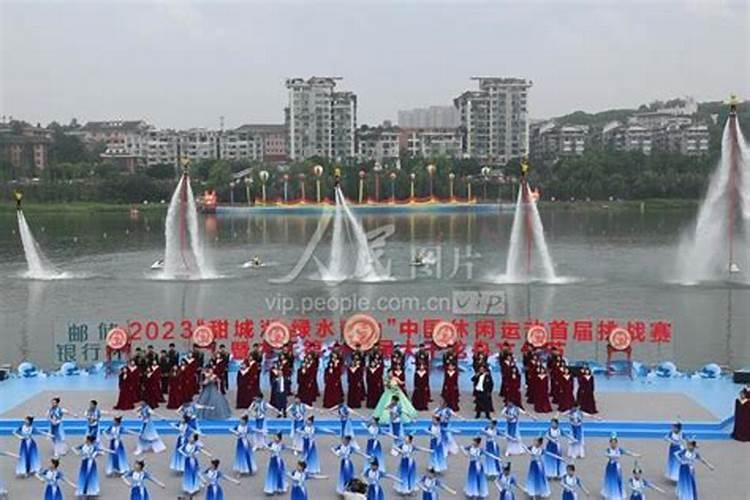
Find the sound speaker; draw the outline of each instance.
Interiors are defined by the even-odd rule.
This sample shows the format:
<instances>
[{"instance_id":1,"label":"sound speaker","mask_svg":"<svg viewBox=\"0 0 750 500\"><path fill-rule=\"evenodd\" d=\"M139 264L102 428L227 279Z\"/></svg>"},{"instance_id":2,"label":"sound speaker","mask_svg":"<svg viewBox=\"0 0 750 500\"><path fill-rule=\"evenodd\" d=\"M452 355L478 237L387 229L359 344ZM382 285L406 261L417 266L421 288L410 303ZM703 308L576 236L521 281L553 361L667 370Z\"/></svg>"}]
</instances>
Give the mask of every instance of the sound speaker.
<instances>
[{"instance_id":1,"label":"sound speaker","mask_svg":"<svg viewBox=\"0 0 750 500\"><path fill-rule=\"evenodd\" d=\"M750 368L745 369L735 370L733 373L733 379L734 383L741 384L750 384Z\"/></svg>"}]
</instances>

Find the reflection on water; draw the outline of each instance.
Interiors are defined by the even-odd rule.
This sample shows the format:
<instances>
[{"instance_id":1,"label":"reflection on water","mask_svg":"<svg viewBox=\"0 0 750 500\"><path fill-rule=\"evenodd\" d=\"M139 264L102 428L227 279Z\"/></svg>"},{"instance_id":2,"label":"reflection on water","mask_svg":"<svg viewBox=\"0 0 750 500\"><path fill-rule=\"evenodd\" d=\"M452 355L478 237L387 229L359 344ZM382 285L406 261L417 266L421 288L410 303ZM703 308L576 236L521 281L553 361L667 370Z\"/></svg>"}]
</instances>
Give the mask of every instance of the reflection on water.
<instances>
[{"instance_id":1,"label":"reflection on water","mask_svg":"<svg viewBox=\"0 0 750 500\"><path fill-rule=\"evenodd\" d=\"M262 321L279 318L310 320L310 335L316 338L318 322L329 319L335 331L348 311L328 310L329 305L376 303L381 297L403 299L397 311L389 301L385 311L373 312L385 325L386 334L405 341L397 325L409 318L418 324L418 342L423 330L423 320L445 317L465 320L471 332L482 314L459 316L427 306L431 297L450 307L453 290L505 292L506 315L495 317L495 342L502 342L502 322L523 324L530 320L566 322L570 357L605 359L606 347L597 341L599 321L613 320L621 324L664 320L672 323L672 342L653 343L647 330L644 342L636 347L636 357L651 362L671 359L687 370L711 361L736 367L750 365L750 307L750 286L717 282L689 288L668 284L680 232L692 220L692 211L638 212L544 210L541 214L558 275L575 277L579 280L565 285L500 285L487 282L486 278L504 270L513 214L365 214L361 220L367 231L392 223L395 231L387 239L381 259L397 280L391 283L344 283L334 288L308 278L315 270L314 262L306 263L298 277L286 285L271 282L293 271L320 222L315 215L264 215L201 218L201 226L221 280L190 282L153 281L149 265L163 255L164 213L146 213L134 220L127 213L26 215L32 228L46 226L37 233L41 247L62 269L91 279L48 282L27 281L17 277L25 264L13 214L0 214L0 278L4 282L0 302L0 320L8 349L0 349L0 362L16 362L26 357L44 366L58 366L71 338L79 339L76 354L80 359L85 344L100 343L100 331L112 323L140 323L143 343L184 343L182 322L213 321L226 331L229 345L238 331L245 340L257 341ZM411 266L415 254L423 248L436 252L437 263L424 269ZM574 341L574 323L591 321L593 340ZM261 269L239 269L254 254L271 265ZM324 260L331 249L328 235L313 252Z\"/></svg>"}]
</instances>

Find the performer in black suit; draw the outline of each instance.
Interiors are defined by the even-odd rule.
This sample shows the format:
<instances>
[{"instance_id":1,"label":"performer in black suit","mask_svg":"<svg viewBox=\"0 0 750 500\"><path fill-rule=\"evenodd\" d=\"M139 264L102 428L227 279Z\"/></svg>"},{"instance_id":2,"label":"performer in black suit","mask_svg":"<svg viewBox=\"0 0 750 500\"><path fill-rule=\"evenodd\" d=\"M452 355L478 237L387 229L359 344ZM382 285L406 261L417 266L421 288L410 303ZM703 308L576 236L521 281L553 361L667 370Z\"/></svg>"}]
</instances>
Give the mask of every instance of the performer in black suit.
<instances>
[{"instance_id":1,"label":"performer in black suit","mask_svg":"<svg viewBox=\"0 0 750 500\"><path fill-rule=\"evenodd\" d=\"M491 415L494 411L492 395L494 385L491 374L488 370L487 366L483 364L479 366L476 374L472 377L473 391L475 406L476 419L480 419L483 412L488 419L492 419Z\"/></svg>"}]
</instances>

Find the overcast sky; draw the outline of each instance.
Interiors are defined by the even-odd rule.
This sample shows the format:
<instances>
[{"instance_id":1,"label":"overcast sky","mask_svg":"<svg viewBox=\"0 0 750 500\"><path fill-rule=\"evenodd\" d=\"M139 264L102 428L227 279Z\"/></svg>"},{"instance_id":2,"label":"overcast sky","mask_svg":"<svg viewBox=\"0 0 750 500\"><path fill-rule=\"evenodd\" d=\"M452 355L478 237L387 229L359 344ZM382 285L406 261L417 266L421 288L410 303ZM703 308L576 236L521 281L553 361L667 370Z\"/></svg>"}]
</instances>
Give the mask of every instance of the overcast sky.
<instances>
[{"instance_id":1,"label":"overcast sky","mask_svg":"<svg viewBox=\"0 0 750 500\"><path fill-rule=\"evenodd\" d=\"M35 122L107 119L144 119L161 127L218 127L222 114L228 127L254 122L282 122L286 103L285 78L294 76L333 75L344 77L340 88L358 93L360 123L378 123L385 119L396 120L397 110L430 105L448 105L461 92L473 87L472 75L515 76L534 80L530 96L530 115L538 119L580 110L635 106L658 98L691 95L701 100L725 99L732 91L750 98L750 9L747 1L607 0L572 2L431 2L427 1L257 2L128 2L108 0L31 2L0 0L0 113Z\"/></svg>"}]
</instances>

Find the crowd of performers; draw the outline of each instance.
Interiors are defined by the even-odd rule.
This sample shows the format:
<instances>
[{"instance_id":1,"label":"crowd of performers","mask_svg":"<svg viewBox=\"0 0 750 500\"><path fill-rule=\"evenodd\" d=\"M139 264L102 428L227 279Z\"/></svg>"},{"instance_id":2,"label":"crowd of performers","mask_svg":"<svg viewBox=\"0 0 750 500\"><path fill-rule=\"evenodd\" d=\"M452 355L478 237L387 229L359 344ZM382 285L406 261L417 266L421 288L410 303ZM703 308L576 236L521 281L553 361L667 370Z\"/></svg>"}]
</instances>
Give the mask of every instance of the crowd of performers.
<instances>
[{"instance_id":1,"label":"crowd of performers","mask_svg":"<svg viewBox=\"0 0 750 500\"><path fill-rule=\"evenodd\" d=\"M324 479L321 454L329 453L338 459L337 471L326 470L330 475L337 474L336 492L341 495L359 488L366 500L385 500L384 480L392 480L395 494L410 496L421 492L422 500L437 500L440 492L457 493L443 478L452 456L462 452L469 460L462 492L468 499L488 499L493 484L502 500L514 500L520 491L533 498L549 498L556 483L562 500L573 500L591 493L576 474L577 463L585 457L584 419L598 417L583 408L584 400L594 412L593 387L588 401L579 394L567 408L568 384L569 372L562 357L552 351L545 361L537 350L524 357L525 370L535 374L527 379L527 398L535 413L525 410L513 379L520 377L511 352L500 353L503 380L501 393L504 404L498 415L504 424L493 418L492 398L485 398L486 389L493 390L487 355L474 355L472 382L477 415L486 414L490 417L481 433L466 440L455 435L452 426L453 419L465 419L458 414L458 402L444 384L439 404L430 404L429 391L424 397L431 424L414 432L409 424L419 416L418 397L405 394L404 354L397 349L390 358L388 377L382 378L384 357L378 350L369 354L347 353L334 349L325 368L322 409L312 406L318 396L316 354L307 353L297 370L298 389L290 402L286 402L294 357L290 350L272 358L270 371L272 392L269 402L263 397L257 378L246 383L258 388L257 393L238 395L238 404L243 411L237 424L226 430L237 437L233 462L224 466L211 452L200 424L203 419L217 420L214 406L199 402L210 386L213 400L222 398L227 386L221 348L204 367L202 380L179 382L180 392L198 387L199 398L185 397L170 416L161 413L145 398L153 366L134 357L120 376L121 390L131 377L139 382L139 394L118 397L118 405L138 399L132 406L118 411L133 411L141 423L137 429L124 427L122 414L117 412L107 424L95 400L79 416L63 407L59 398L52 399L47 415L49 428L39 429L30 415L14 434L20 442L18 453L2 452L2 456L15 458L17 478L37 477L44 485L44 500L62 500L65 484L74 490L77 497L95 497L101 493L97 459L106 455L105 476L120 477L130 490L130 500L148 500L150 483L163 488L164 483L149 473L143 455L168 451L157 430L155 419L180 422L170 424L178 433L174 448L169 453L169 468L180 477L182 491L188 499L202 493L207 500L224 500L223 481L239 484L243 477L258 474L261 453L268 457L262 491L267 495L287 495L294 500L307 500L306 480ZM714 467L700 455L696 441L683 435L681 424L676 423L666 438L665 477L674 483L679 500L697 500L696 464ZM644 477L636 461L626 482L621 461L627 456L639 458L613 435L602 454L607 458L600 494L606 500L644 500L647 490L664 491ZM521 438L518 419L525 414L536 420L536 414L549 412L547 405L537 406L540 400L553 399L559 407L544 434L525 443ZM63 423L68 414L87 419L87 431L82 443L68 448ZM71 451L81 459L76 482L60 471L60 463ZM507 457L527 454L530 463L524 481L518 480ZM415 379L430 368L430 353L422 347L415 353ZM265 359L259 349L248 357L237 376L238 382ZM44 466L34 436L44 436L52 441L52 456ZM269 432L267 419L272 416L288 418L289 433ZM327 451L317 449L316 437L321 434L334 435L340 442ZM446 383L458 373L456 360L451 352L444 356ZM168 370L190 373L189 363L201 363L193 352ZM378 399L370 396L368 375L381 371ZM315 413L335 415L336 426L317 425ZM399 459L396 470L386 471L385 450ZM354 426L360 426L368 441L362 447L355 441ZM341 380L346 371L348 384L360 387L344 396ZM553 389L547 372L560 371L557 389ZM423 453L426 474L418 475L418 455ZM133 435L135 444L131 452L126 444L126 436ZM366 416L356 410L364 405L374 410ZM294 455L295 466L287 467L289 453ZM362 457L363 465L356 467L354 457ZM354 373L361 369L364 384ZM168 379L166 386L169 400L172 396Z\"/></svg>"}]
</instances>

